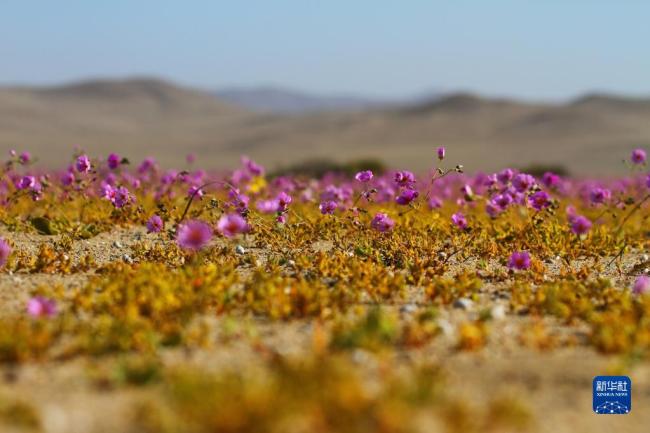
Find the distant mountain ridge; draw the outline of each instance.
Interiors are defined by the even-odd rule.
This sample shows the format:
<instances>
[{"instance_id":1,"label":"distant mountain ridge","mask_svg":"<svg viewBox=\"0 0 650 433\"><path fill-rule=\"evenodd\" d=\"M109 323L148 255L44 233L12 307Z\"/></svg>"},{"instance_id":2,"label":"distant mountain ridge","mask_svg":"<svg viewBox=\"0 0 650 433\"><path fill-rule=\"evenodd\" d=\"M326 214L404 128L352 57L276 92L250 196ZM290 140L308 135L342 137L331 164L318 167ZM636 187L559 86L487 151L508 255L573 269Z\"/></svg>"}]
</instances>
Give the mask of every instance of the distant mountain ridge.
<instances>
[{"instance_id":1,"label":"distant mountain ridge","mask_svg":"<svg viewBox=\"0 0 650 433\"><path fill-rule=\"evenodd\" d=\"M265 86L246 88L242 87L221 89L214 92L215 96L224 101L253 111L275 113L293 114L340 111L358 111L373 108L391 106L396 101L382 100L350 95L339 95L325 96L276 87Z\"/></svg>"},{"instance_id":2,"label":"distant mountain ridge","mask_svg":"<svg viewBox=\"0 0 650 433\"><path fill-rule=\"evenodd\" d=\"M115 152L136 161L147 156L156 156L163 166L181 166L187 153L196 153L200 167L223 168L236 166L241 154L247 154L272 168L318 157L344 161L356 158L376 157L395 167L423 170L434 164L433 149L441 144L447 147L450 164L462 163L468 171L492 171L506 166L523 167L532 164L562 165L579 174L619 174L628 170L619 162L635 147L650 147L650 99L601 94L586 95L564 104L533 103L501 98L490 98L468 93L456 93L392 104L375 101L316 103L300 116L295 116L296 105L284 112L253 111L213 93L150 78L120 80L92 80L59 86L41 87L16 86L0 88L0 153L12 149L26 149L39 156L41 163L58 166L68 165L72 150L78 146L94 156Z\"/></svg>"}]
</instances>

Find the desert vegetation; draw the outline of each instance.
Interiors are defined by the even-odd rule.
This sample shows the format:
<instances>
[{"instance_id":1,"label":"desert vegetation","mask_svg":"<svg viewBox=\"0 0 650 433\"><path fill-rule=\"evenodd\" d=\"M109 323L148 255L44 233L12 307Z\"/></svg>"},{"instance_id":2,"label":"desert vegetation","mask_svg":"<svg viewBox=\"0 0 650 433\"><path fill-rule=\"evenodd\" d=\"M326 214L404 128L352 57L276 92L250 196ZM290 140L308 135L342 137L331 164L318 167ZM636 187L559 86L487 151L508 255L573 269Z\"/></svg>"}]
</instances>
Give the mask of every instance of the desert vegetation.
<instances>
[{"instance_id":1,"label":"desert vegetation","mask_svg":"<svg viewBox=\"0 0 650 433\"><path fill-rule=\"evenodd\" d=\"M4 431L247 432L336 432L524 431L548 428L571 430L570 413L589 414L592 376L622 371L635 377L635 402L649 401L648 362L650 355L650 258L647 254L650 187L645 151L639 148L625 158L629 176L606 179L571 178L552 172L530 174L507 167L495 173L468 175L451 150L441 147L430 152L431 170L417 175L407 170L375 170L350 164L343 170L311 176L298 169L268 177L265 168L246 157L234 171L205 171L191 154L185 170L162 169L153 158L131 163L126 155L90 156L78 150L65 170L42 170L29 152L12 152L3 164L0 188L0 269L0 361L5 379L0 388L0 420ZM649 419L641 411L621 421L635 426ZM608 427L583 415L581 430Z\"/></svg>"}]
</instances>

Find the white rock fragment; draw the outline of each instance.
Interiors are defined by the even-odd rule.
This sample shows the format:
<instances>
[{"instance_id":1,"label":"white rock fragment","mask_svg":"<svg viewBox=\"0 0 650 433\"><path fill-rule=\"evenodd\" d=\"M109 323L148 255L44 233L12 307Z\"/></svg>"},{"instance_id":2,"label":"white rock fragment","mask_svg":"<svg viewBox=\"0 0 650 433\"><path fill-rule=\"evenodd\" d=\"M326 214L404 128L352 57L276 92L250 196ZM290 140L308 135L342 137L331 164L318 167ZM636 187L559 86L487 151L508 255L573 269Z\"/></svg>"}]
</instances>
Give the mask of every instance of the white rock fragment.
<instances>
[{"instance_id":1,"label":"white rock fragment","mask_svg":"<svg viewBox=\"0 0 650 433\"><path fill-rule=\"evenodd\" d=\"M241 245L237 245L235 248L235 252L240 255L242 255L246 253L246 252L245 248Z\"/></svg>"},{"instance_id":2,"label":"white rock fragment","mask_svg":"<svg viewBox=\"0 0 650 433\"><path fill-rule=\"evenodd\" d=\"M460 309L467 310L468 310L472 309L473 305L473 301L467 298L460 298L456 300L455 300L452 307Z\"/></svg>"},{"instance_id":3,"label":"white rock fragment","mask_svg":"<svg viewBox=\"0 0 650 433\"><path fill-rule=\"evenodd\" d=\"M490 316L495 320L501 320L505 319L506 315L506 310L505 306L501 304L496 304L498 305L493 306L490 311Z\"/></svg>"}]
</instances>

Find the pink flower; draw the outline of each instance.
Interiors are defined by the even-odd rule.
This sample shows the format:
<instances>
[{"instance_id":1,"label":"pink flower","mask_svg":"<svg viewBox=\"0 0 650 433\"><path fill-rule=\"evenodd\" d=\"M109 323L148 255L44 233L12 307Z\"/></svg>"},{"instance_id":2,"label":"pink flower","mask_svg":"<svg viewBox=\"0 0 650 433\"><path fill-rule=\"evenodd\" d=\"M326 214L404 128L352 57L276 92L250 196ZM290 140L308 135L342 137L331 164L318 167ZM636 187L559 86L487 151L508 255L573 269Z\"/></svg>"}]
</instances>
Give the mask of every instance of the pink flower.
<instances>
[{"instance_id":1,"label":"pink flower","mask_svg":"<svg viewBox=\"0 0 650 433\"><path fill-rule=\"evenodd\" d=\"M551 172L546 172L542 177L542 183L548 188L552 188L558 185L560 181L560 177L556 174Z\"/></svg>"},{"instance_id":2,"label":"pink flower","mask_svg":"<svg viewBox=\"0 0 650 433\"><path fill-rule=\"evenodd\" d=\"M74 173L71 168L61 175L61 179L60 177L61 182L64 186L68 186L75 182L75 178Z\"/></svg>"},{"instance_id":3,"label":"pink flower","mask_svg":"<svg viewBox=\"0 0 650 433\"><path fill-rule=\"evenodd\" d=\"M647 158L646 153L643 149L636 149L632 151L631 156L631 161L635 164L639 165L645 163Z\"/></svg>"},{"instance_id":4,"label":"pink flower","mask_svg":"<svg viewBox=\"0 0 650 433\"><path fill-rule=\"evenodd\" d=\"M241 215L233 213L234 214L226 214L222 216L219 220L217 224L217 230L223 235L229 238L248 231L249 227L245 219Z\"/></svg>"},{"instance_id":5,"label":"pink flower","mask_svg":"<svg viewBox=\"0 0 650 433\"><path fill-rule=\"evenodd\" d=\"M334 213L338 206L336 202L334 201L325 201L320 204L319 207L320 212L324 215L329 214L329 215L334 214Z\"/></svg>"},{"instance_id":6,"label":"pink flower","mask_svg":"<svg viewBox=\"0 0 650 433\"><path fill-rule=\"evenodd\" d=\"M212 238L212 228L207 224L198 220L191 220L180 225L177 232L176 241L181 248L193 251L198 251L207 245Z\"/></svg>"},{"instance_id":7,"label":"pink flower","mask_svg":"<svg viewBox=\"0 0 650 433\"><path fill-rule=\"evenodd\" d=\"M587 233L590 229L592 225L591 221L585 217L580 215L577 215L570 217L571 230L574 234L579 235L583 235Z\"/></svg>"},{"instance_id":8,"label":"pink flower","mask_svg":"<svg viewBox=\"0 0 650 433\"><path fill-rule=\"evenodd\" d=\"M17 188L22 190L25 189L29 189L33 188L36 184L36 178L33 176L23 176L18 183Z\"/></svg>"},{"instance_id":9,"label":"pink flower","mask_svg":"<svg viewBox=\"0 0 650 433\"><path fill-rule=\"evenodd\" d=\"M164 227L164 223L161 217L155 214L146 222L146 228L147 226L148 233L158 233L162 231Z\"/></svg>"},{"instance_id":10,"label":"pink flower","mask_svg":"<svg viewBox=\"0 0 650 433\"><path fill-rule=\"evenodd\" d=\"M372 171L370 170L364 170L366 171L362 171L358 172L355 176L355 179L360 182L366 183L372 180L373 176L374 176Z\"/></svg>"},{"instance_id":11,"label":"pink flower","mask_svg":"<svg viewBox=\"0 0 650 433\"><path fill-rule=\"evenodd\" d=\"M632 290L634 294L639 295L647 293L650 293L650 277L646 276L639 276L636 280L633 286Z\"/></svg>"},{"instance_id":12,"label":"pink flower","mask_svg":"<svg viewBox=\"0 0 650 433\"><path fill-rule=\"evenodd\" d=\"M646 178L646 185L649 189L650 187L650 174L648 174Z\"/></svg>"},{"instance_id":13,"label":"pink flower","mask_svg":"<svg viewBox=\"0 0 650 433\"><path fill-rule=\"evenodd\" d=\"M31 156L29 152L25 151L26 152L22 152L19 157L19 162L22 164L26 164L30 162L31 158Z\"/></svg>"},{"instance_id":14,"label":"pink flower","mask_svg":"<svg viewBox=\"0 0 650 433\"><path fill-rule=\"evenodd\" d=\"M504 194L499 194L493 197L492 198L490 202L501 210L505 210L513 201L513 199L511 195L507 193L502 193Z\"/></svg>"},{"instance_id":15,"label":"pink flower","mask_svg":"<svg viewBox=\"0 0 650 433\"><path fill-rule=\"evenodd\" d=\"M461 212L456 212L458 213L453 214L451 218L453 223L460 229L463 230L467 229L468 225L467 221L465 217Z\"/></svg>"},{"instance_id":16,"label":"pink flower","mask_svg":"<svg viewBox=\"0 0 650 433\"><path fill-rule=\"evenodd\" d=\"M197 185L193 185L188 188L188 197L192 197L201 198L204 196L204 191Z\"/></svg>"},{"instance_id":17,"label":"pink flower","mask_svg":"<svg viewBox=\"0 0 650 433\"><path fill-rule=\"evenodd\" d=\"M374 217L371 222L371 227L376 230L380 232L386 232L392 230L395 224L393 220L388 217L385 213L377 213Z\"/></svg>"},{"instance_id":18,"label":"pink flower","mask_svg":"<svg viewBox=\"0 0 650 433\"><path fill-rule=\"evenodd\" d=\"M270 199L266 200L261 200L256 202L256 206L257 210L263 213L269 214L272 213L277 212L278 208L278 201L274 199Z\"/></svg>"},{"instance_id":19,"label":"pink flower","mask_svg":"<svg viewBox=\"0 0 650 433\"><path fill-rule=\"evenodd\" d=\"M415 182L415 176L412 172L408 171L397 171L394 176L394 181L399 185L405 187L412 187Z\"/></svg>"},{"instance_id":20,"label":"pink flower","mask_svg":"<svg viewBox=\"0 0 650 433\"><path fill-rule=\"evenodd\" d=\"M610 190L604 188L596 187L590 191L590 199L592 203L597 204L601 204L607 201L611 198L611 194Z\"/></svg>"},{"instance_id":21,"label":"pink flower","mask_svg":"<svg viewBox=\"0 0 650 433\"><path fill-rule=\"evenodd\" d=\"M445 147L438 147L437 152L438 159L441 161L445 158L446 151Z\"/></svg>"},{"instance_id":22,"label":"pink flower","mask_svg":"<svg viewBox=\"0 0 650 433\"><path fill-rule=\"evenodd\" d=\"M31 316L35 318L46 317L51 317L55 316L58 312L57 304L55 300L46 298L41 296L37 296L30 299L27 304L27 313Z\"/></svg>"},{"instance_id":23,"label":"pink flower","mask_svg":"<svg viewBox=\"0 0 650 433\"><path fill-rule=\"evenodd\" d=\"M431 210L433 209L437 209L442 207L443 203L441 199L435 196L432 196L429 198L428 205Z\"/></svg>"},{"instance_id":24,"label":"pink flower","mask_svg":"<svg viewBox=\"0 0 650 433\"><path fill-rule=\"evenodd\" d=\"M249 158L245 156L242 156L241 159L242 164L251 175L256 176L263 176L265 171L263 167L255 162Z\"/></svg>"},{"instance_id":25,"label":"pink flower","mask_svg":"<svg viewBox=\"0 0 650 433\"><path fill-rule=\"evenodd\" d=\"M285 193L287 192L281 191L276 198L276 199L278 206L277 210L278 212L285 211L288 207L288 205L292 202L292 198L289 194Z\"/></svg>"},{"instance_id":26,"label":"pink flower","mask_svg":"<svg viewBox=\"0 0 650 433\"><path fill-rule=\"evenodd\" d=\"M404 189L396 199L396 202L401 205L407 205L409 204L419 196L419 192L415 190L411 189Z\"/></svg>"},{"instance_id":27,"label":"pink flower","mask_svg":"<svg viewBox=\"0 0 650 433\"><path fill-rule=\"evenodd\" d=\"M84 154L79 156L76 161L76 167L77 171L81 173L85 173L89 172L91 168L91 164L90 160L88 156Z\"/></svg>"},{"instance_id":28,"label":"pink flower","mask_svg":"<svg viewBox=\"0 0 650 433\"><path fill-rule=\"evenodd\" d=\"M138 173L143 174L149 171L152 171L156 169L156 163L155 159L151 157L146 157L138 167L137 169Z\"/></svg>"},{"instance_id":29,"label":"pink flower","mask_svg":"<svg viewBox=\"0 0 650 433\"><path fill-rule=\"evenodd\" d=\"M531 264L530 257L529 253L525 251L521 251L519 252L513 252L509 259L508 264L509 269L521 270L525 270L529 268Z\"/></svg>"},{"instance_id":30,"label":"pink flower","mask_svg":"<svg viewBox=\"0 0 650 433\"><path fill-rule=\"evenodd\" d=\"M0 268L4 267L5 266L10 255L12 251L12 247L8 244L6 240L0 237Z\"/></svg>"},{"instance_id":31,"label":"pink flower","mask_svg":"<svg viewBox=\"0 0 650 433\"><path fill-rule=\"evenodd\" d=\"M504 185L508 184L512 179L514 175L513 169L507 168L497 174L497 179Z\"/></svg>"},{"instance_id":32,"label":"pink flower","mask_svg":"<svg viewBox=\"0 0 650 433\"><path fill-rule=\"evenodd\" d=\"M107 160L107 164L110 169L113 170L117 168L120 165L121 159L118 154L112 153L108 156Z\"/></svg>"},{"instance_id":33,"label":"pink flower","mask_svg":"<svg viewBox=\"0 0 650 433\"><path fill-rule=\"evenodd\" d=\"M536 210L539 211L547 207L551 204L549 195L543 191L539 191L528 197L529 204Z\"/></svg>"},{"instance_id":34,"label":"pink flower","mask_svg":"<svg viewBox=\"0 0 650 433\"><path fill-rule=\"evenodd\" d=\"M472 201L474 197L474 194L472 189L470 185L466 184L461 188L461 192L463 196L466 201Z\"/></svg>"},{"instance_id":35,"label":"pink flower","mask_svg":"<svg viewBox=\"0 0 650 433\"><path fill-rule=\"evenodd\" d=\"M522 192L522 193L527 191L535 184L535 180L533 176L524 173L520 173L514 177L512 183L515 188L518 192Z\"/></svg>"}]
</instances>

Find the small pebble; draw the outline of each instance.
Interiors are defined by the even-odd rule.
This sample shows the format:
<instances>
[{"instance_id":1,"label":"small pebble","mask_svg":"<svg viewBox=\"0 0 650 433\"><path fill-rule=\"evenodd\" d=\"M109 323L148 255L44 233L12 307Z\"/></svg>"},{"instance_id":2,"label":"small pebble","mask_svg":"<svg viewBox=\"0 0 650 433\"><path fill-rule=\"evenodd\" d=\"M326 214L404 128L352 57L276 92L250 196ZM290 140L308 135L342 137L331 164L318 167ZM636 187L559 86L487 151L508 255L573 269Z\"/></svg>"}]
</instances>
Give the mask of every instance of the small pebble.
<instances>
[{"instance_id":1,"label":"small pebble","mask_svg":"<svg viewBox=\"0 0 650 433\"><path fill-rule=\"evenodd\" d=\"M240 245L237 245L235 248L235 252L238 254L242 255L246 253L246 251L244 247Z\"/></svg>"},{"instance_id":2,"label":"small pebble","mask_svg":"<svg viewBox=\"0 0 650 433\"><path fill-rule=\"evenodd\" d=\"M506 316L506 311L505 306L501 304L497 304L491 308L490 313L491 317L495 320L501 320L505 318Z\"/></svg>"},{"instance_id":3,"label":"small pebble","mask_svg":"<svg viewBox=\"0 0 650 433\"><path fill-rule=\"evenodd\" d=\"M405 304L400 307L400 312L409 314L414 312L417 311L417 305L413 304Z\"/></svg>"},{"instance_id":4,"label":"small pebble","mask_svg":"<svg viewBox=\"0 0 650 433\"><path fill-rule=\"evenodd\" d=\"M467 298L460 298L453 302L453 307L456 308L460 309L467 310L471 309L473 306L473 301Z\"/></svg>"},{"instance_id":5,"label":"small pebble","mask_svg":"<svg viewBox=\"0 0 650 433\"><path fill-rule=\"evenodd\" d=\"M453 326L448 320L440 318L436 322L437 325L445 336L452 336L454 333L454 328Z\"/></svg>"},{"instance_id":6,"label":"small pebble","mask_svg":"<svg viewBox=\"0 0 650 433\"><path fill-rule=\"evenodd\" d=\"M133 264L133 260L128 254L124 254L122 258L126 263Z\"/></svg>"},{"instance_id":7,"label":"small pebble","mask_svg":"<svg viewBox=\"0 0 650 433\"><path fill-rule=\"evenodd\" d=\"M113 246L117 248L121 248L123 247L122 243L118 241L114 241L113 244Z\"/></svg>"}]
</instances>

